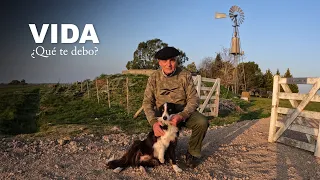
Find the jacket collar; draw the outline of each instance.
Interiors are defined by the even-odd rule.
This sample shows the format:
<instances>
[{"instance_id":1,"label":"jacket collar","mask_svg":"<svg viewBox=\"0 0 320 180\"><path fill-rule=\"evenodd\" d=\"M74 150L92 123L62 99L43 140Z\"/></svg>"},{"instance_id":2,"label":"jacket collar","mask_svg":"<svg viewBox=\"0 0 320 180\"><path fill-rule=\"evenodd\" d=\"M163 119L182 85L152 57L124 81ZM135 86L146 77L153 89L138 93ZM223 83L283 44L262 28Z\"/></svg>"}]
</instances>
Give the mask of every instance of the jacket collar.
<instances>
[{"instance_id":1,"label":"jacket collar","mask_svg":"<svg viewBox=\"0 0 320 180\"><path fill-rule=\"evenodd\" d=\"M175 73L177 69L176 67L173 72L167 75L167 73L166 75L162 69L161 68L162 74L166 77L170 77L174 75L175 75Z\"/></svg>"}]
</instances>

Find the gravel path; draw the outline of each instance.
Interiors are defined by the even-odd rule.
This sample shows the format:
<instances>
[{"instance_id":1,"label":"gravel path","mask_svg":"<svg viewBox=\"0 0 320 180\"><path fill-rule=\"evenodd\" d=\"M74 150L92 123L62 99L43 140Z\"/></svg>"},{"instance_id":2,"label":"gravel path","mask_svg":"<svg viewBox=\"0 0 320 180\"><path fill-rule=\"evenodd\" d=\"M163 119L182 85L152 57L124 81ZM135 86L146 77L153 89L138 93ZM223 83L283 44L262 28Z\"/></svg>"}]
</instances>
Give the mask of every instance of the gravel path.
<instances>
[{"instance_id":1,"label":"gravel path","mask_svg":"<svg viewBox=\"0 0 320 180\"><path fill-rule=\"evenodd\" d=\"M116 158L121 156L130 145L133 140L138 138L143 139L146 134L133 135L129 136L123 133L114 134L102 136L98 136L83 134L72 138L68 137L59 139L37 138L38 139L4 138L0 138L0 179L103 179L191 179L320 179L320 160L313 155L313 153L284 145L279 143L267 143L269 124L269 119L261 119L257 120L245 121L226 126L218 127L211 127L204 141L202 162L196 169L191 169L184 167L183 155L186 151L188 138L191 131L184 130L181 134L178 146L178 164L185 171L177 175L169 165L163 165L153 169L149 169L145 172L138 168L128 168L119 173L115 173L111 170L106 169L105 163L113 154Z\"/></svg>"}]
</instances>

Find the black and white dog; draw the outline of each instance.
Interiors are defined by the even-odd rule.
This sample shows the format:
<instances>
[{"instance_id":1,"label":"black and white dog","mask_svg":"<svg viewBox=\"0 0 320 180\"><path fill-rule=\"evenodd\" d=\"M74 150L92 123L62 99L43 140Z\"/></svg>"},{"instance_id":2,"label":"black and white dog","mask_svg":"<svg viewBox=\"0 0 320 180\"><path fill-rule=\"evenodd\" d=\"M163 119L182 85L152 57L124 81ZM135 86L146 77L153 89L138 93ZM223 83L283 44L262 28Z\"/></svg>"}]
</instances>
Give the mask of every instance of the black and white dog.
<instances>
[{"instance_id":1,"label":"black and white dog","mask_svg":"<svg viewBox=\"0 0 320 180\"><path fill-rule=\"evenodd\" d=\"M146 167L154 167L159 165L165 162L165 160L170 161L174 171L178 173L183 171L181 170L176 163L176 151L175 153L180 128L170 124L171 117L178 112L176 109L176 105L172 103L164 103L159 109L160 113L163 115L157 119L162 123L162 128L165 133L162 137L155 137L153 130L149 133L146 139L142 141L138 140L134 142L126 153L119 159L114 160L112 157L109 161L108 159L107 165L109 169L115 169L115 171L119 172L123 169L130 166L137 167L141 166Z\"/></svg>"}]
</instances>

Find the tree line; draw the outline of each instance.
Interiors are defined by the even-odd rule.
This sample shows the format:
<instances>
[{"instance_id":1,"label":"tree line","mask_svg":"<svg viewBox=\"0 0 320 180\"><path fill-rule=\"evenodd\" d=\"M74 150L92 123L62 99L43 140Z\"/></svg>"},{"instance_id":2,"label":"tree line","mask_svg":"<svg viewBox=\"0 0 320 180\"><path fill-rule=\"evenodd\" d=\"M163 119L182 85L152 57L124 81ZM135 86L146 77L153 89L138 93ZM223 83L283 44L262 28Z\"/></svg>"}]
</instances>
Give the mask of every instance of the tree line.
<instances>
[{"instance_id":1,"label":"tree line","mask_svg":"<svg viewBox=\"0 0 320 180\"><path fill-rule=\"evenodd\" d=\"M186 64L189 59L186 54L186 53L176 47L180 51L181 55L179 56L178 61L179 66L188 70L191 72L199 74L204 77L211 78L221 78L221 84L227 88L233 87L234 82L234 78L237 77L239 86L241 91L251 91L257 89L263 89L266 91L272 91L273 83L273 76L276 74L282 77L289 78L294 76L291 73L289 67L283 75L281 75L278 68L274 75L270 69L268 69L263 73L260 68L258 64L253 61L243 62L236 64L233 55L229 54L230 50L227 48L223 48L217 53L215 57L207 57L203 58L198 66L193 62ZM163 42L161 39L156 38L144 42L140 42L137 48L133 54L133 60L129 61L126 66L127 69L158 69L159 67L157 60L154 58L154 54L159 50L163 48L168 46L168 44ZM299 92L298 86L295 84L290 84L289 86L292 92L295 93ZM280 91L283 91L282 87ZM244 58L244 55L241 56Z\"/></svg>"}]
</instances>

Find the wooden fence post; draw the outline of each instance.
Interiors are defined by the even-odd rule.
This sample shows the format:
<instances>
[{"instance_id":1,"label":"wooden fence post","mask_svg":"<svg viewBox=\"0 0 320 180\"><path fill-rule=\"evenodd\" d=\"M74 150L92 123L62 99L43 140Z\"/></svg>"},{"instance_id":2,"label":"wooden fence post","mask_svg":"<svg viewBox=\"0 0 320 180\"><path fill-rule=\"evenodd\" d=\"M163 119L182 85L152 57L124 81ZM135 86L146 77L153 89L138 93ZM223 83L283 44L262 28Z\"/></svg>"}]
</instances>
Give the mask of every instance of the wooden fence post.
<instances>
[{"instance_id":1,"label":"wooden fence post","mask_svg":"<svg viewBox=\"0 0 320 180\"><path fill-rule=\"evenodd\" d=\"M126 95L127 93L127 99L126 97L127 101L127 113L129 113L129 80L127 76L126 78L126 93L127 91Z\"/></svg>"},{"instance_id":2,"label":"wooden fence post","mask_svg":"<svg viewBox=\"0 0 320 180\"><path fill-rule=\"evenodd\" d=\"M214 101L215 106L214 111L214 116L217 117L218 117L219 107L219 102L220 88L220 78L217 78L216 80L218 84L217 85L215 96L215 101L214 99L215 103Z\"/></svg>"},{"instance_id":3,"label":"wooden fence post","mask_svg":"<svg viewBox=\"0 0 320 180\"><path fill-rule=\"evenodd\" d=\"M99 103L99 92L98 88L97 79L96 80L96 85L97 95L98 105Z\"/></svg>"},{"instance_id":4,"label":"wooden fence post","mask_svg":"<svg viewBox=\"0 0 320 180\"><path fill-rule=\"evenodd\" d=\"M90 91L89 93L90 90L88 84L88 80L87 82L87 88L88 94L88 98L90 98Z\"/></svg>"},{"instance_id":5,"label":"wooden fence post","mask_svg":"<svg viewBox=\"0 0 320 180\"><path fill-rule=\"evenodd\" d=\"M320 123L318 127L318 132L317 141L315 149L314 156L320 157Z\"/></svg>"},{"instance_id":6,"label":"wooden fence post","mask_svg":"<svg viewBox=\"0 0 320 180\"><path fill-rule=\"evenodd\" d=\"M202 84L201 80L202 82L201 75L197 75L197 88L196 86L198 94L198 95L200 99L201 93L201 82Z\"/></svg>"},{"instance_id":7,"label":"wooden fence post","mask_svg":"<svg viewBox=\"0 0 320 180\"><path fill-rule=\"evenodd\" d=\"M268 142L274 142L273 138L276 131L276 122L278 118L278 114L277 110L279 105L279 95L280 89L279 80L280 76L279 75L275 75L274 78L273 86L272 103L271 115L270 122L269 133Z\"/></svg>"},{"instance_id":8,"label":"wooden fence post","mask_svg":"<svg viewBox=\"0 0 320 180\"><path fill-rule=\"evenodd\" d=\"M107 91L108 101L109 109L111 107L110 98L109 86L108 77L106 81L108 82L106 82L107 86Z\"/></svg>"}]
</instances>

